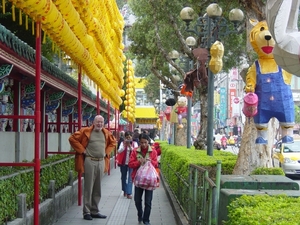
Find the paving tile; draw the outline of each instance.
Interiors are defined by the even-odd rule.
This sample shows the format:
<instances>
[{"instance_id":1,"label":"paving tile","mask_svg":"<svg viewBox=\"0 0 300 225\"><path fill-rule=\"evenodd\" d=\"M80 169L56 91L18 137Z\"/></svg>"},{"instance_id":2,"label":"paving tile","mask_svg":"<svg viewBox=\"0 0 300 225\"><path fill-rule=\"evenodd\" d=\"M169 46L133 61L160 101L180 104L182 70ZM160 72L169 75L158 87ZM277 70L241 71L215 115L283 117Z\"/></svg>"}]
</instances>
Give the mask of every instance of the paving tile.
<instances>
[{"instance_id":1,"label":"paving tile","mask_svg":"<svg viewBox=\"0 0 300 225\"><path fill-rule=\"evenodd\" d=\"M71 206L68 210L54 225L65 225L69 224L76 225L86 225L84 224L93 225L142 225L138 223L137 213L133 199L128 199L123 196L121 189L121 176L119 168L111 169L110 175L103 176L102 185L102 195L99 207L101 214L107 215L107 219L95 219L95 218L91 221L87 221L83 219L82 210L82 206L78 206L76 202L72 207ZM154 191L152 203L152 208L150 217L150 221L151 225L176 225L175 216L168 198L164 188L162 184L161 186Z\"/></svg>"}]
</instances>

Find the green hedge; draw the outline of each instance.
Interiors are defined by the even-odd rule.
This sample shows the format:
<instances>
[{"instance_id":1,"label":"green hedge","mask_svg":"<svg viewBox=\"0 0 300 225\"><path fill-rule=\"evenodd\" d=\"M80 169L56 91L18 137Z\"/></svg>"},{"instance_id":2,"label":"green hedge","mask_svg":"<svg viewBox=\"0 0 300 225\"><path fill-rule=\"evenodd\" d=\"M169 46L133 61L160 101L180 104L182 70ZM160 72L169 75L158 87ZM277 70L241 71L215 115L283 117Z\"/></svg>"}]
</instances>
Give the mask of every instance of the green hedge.
<instances>
[{"instance_id":1,"label":"green hedge","mask_svg":"<svg viewBox=\"0 0 300 225\"><path fill-rule=\"evenodd\" d=\"M208 156L206 151L201 150L197 150L193 147L190 149L188 149L184 146L178 146L170 145L165 142L159 142L162 150L162 154L160 162L162 172L166 178L170 187L174 190L176 190L178 182L174 172L175 171L181 175L185 180L188 180L189 170L189 165L194 164L202 167L208 170L210 178L214 179L216 172L216 165L218 160L221 160L222 166L221 174L232 174L237 158L235 154L228 152L216 150L213 151L213 156Z\"/></svg>"},{"instance_id":2,"label":"green hedge","mask_svg":"<svg viewBox=\"0 0 300 225\"><path fill-rule=\"evenodd\" d=\"M257 168L251 172L251 175L280 175L285 176L285 174L282 168L270 168L260 167L258 168Z\"/></svg>"},{"instance_id":3,"label":"green hedge","mask_svg":"<svg viewBox=\"0 0 300 225\"><path fill-rule=\"evenodd\" d=\"M295 211L300 205L300 200L285 196L272 197L267 195L262 196L242 196L230 204L228 217L231 219L224 224L229 225L268 225L272 224L289 225L299 224L299 216L293 218ZM237 160L237 155L228 152L216 150L213 151L213 156L208 156L207 151L199 150L195 150L195 148L188 149L184 146L178 146L170 145L165 142L161 142L162 154L160 163L162 172L172 190L177 190L183 187L178 187L179 184L174 172L178 172L187 182L189 174L189 164L195 164L208 170L210 179L215 179L217 161L221 160L221 174L231 175ZM282 168L257 168L251 173L258 175L284 175ZM285 215L281 216L283 211ZM273 214L277 211L276 215Z\"/></svg>"},{"instance_id":4,"label":"green hedge","mask_svg":"<svg viewBox=\"0 0 300 225\"><path fill-rule=\"evenodd\" d=\"M24 193L26 194L26 201L28 210L33 207L34 189L34 176L33 169L28 169L28 167L15 167L9 168L1 167L0 192L1 192L0 199L0 225L3 222L10 221L16 218L17 208L17 195ZM75 175L74 166L74 156L56 155L41 161L42 166L40 176L40 202L44 201L48 196L48 188L50 180L55 180L55 187L56 191L57 191L63 188L67 185L69 178L69 171L73 170ZM3 177L3 174L7 175L9 172L14 173L18 173L13 175L7 176L7 178Z\"/></svg>"},{"instance_id":5,"label":"green hedge","mask_svg":"<svg viewBox=\"0 0 300 225\"><path fill-rule=\"evenodd\" d=\"M249 196L245 195L240 197L235 200L228 206L229 214L229 220L223 223L229 225L298 225L300 220L300 215L297 211L300 205L300 198L295 198L284 195L273 196L265 195L261 195Z\"/></svg>"}]
</instances>

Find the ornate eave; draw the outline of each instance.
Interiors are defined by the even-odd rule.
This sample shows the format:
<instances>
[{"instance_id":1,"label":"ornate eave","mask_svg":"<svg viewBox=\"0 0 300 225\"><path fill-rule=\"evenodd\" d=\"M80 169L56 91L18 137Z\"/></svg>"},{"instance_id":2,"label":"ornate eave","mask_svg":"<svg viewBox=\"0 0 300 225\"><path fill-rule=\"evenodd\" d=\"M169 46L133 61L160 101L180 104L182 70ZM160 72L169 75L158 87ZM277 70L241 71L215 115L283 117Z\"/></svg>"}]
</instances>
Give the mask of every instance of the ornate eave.
<instances>
[{"instance_id":1,"label":"ornate eave","mask_svg":"<svg viewBox=\"0 0 300 225\"><path fill-rule=\"evenodd\" d=\"M5 51L5 47L0 43L0 61L4 61L7 63L13 64L17 69L23 72L25 73L23 74L29 75L33 77L35 77L35 68L27 62L25 62L21 60L15 56ZM55 87L57 89L63 90L68 94L74 97L77 97L78 95L77 89L75 89L71 86L67 84L56 78L52 77L48 74L43 71L41 73L41 80L45 81L48 85ZM94 106L96 105L95 101L83 95L82 100L87 103Z\"/></svg>"}]
</instances>

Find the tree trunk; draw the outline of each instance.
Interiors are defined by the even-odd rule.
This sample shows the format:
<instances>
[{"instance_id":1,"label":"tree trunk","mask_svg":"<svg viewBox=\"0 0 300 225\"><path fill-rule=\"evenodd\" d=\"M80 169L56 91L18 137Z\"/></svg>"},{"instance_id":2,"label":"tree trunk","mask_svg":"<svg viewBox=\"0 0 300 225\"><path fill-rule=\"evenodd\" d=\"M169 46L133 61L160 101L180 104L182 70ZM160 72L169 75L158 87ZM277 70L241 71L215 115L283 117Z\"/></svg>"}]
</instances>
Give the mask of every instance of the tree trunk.
<instances>
[{"instance_id":1,"label":"tree trunk","mask_svg":"<svg viewBox=\"0 0 300 225\"><path fill-rule=\"evenodd\" d=\"M182 123L183 127L184 128L178 128L178 126L176 126L175 137L175 141L174 139L175 143L173 143L177 146L187 146L187 123L185 122L186 123Z\"/></svg>"},{"instance_id":2,"label":"tree trunk","mask_svg":"<svg viewBox=\"0 0 300 225\"><path fill-rule=\"evenodd\" d=\"M265 167L269 168L272 167L272 151L277 128L278 127L278 123L277 119L273 118L269 121L268 126L268 145L263 145L255 144L255 141L257 133L253 118L247 118L245 124L240 148L237 161L232 174L239 175L249 175L255 169L259 167Z\"/></svg>"},{"instance_id":3,"label":"tree trunk","mask_svg":"<svg viewBox=\"0 0 300 225\"><path fill-rule=\"evenodd\" d=\"M207 88L202 88L200 89L199 90L200 108L200 116L201 120L200 129L198 134L197 139L194 143L194 145L195 149L200 150L206 150L207 146L206 147L207 128L208 109L208 101Z\"/></svg>"}]
</instances>

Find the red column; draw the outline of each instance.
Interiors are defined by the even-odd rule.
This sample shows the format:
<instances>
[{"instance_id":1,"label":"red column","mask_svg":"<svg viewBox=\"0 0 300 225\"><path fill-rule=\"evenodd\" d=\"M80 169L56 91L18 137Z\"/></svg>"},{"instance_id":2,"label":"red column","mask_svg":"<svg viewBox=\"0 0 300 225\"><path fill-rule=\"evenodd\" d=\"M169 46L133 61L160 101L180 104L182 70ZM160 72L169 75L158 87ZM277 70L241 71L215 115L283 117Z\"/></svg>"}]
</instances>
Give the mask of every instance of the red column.
<instances>
[{"instance_id":1,"label":"red column","mask_svg":"<svg viewBox=\"0 0 300 225\"><path fill-rule=\"evenodd\" d=\"M81 127L82 123L82 95L81 78L81 67L79 67L78 80L78 131ZM78 203L79 207L81 205L82 187L81 176L82 178L82 173L78 173Z\"/></svg>"},{"instance_id":2,"label":"red column","mask_svg":"<svg viewBox=\"0 0 300 225\"><path fill-rule=\"evenodd\" d=\"M40 84L41 78L40 80L41 68L41 22L37 20L36 25L36 70L35 87L36 85L35 92L35 142L34 146L35 150L35 155L34 162L35 160L34 169L34 225L39 225L39 194L40 172L40 126L41 122L40 101Z\"/></svg>"}]
</instances>

